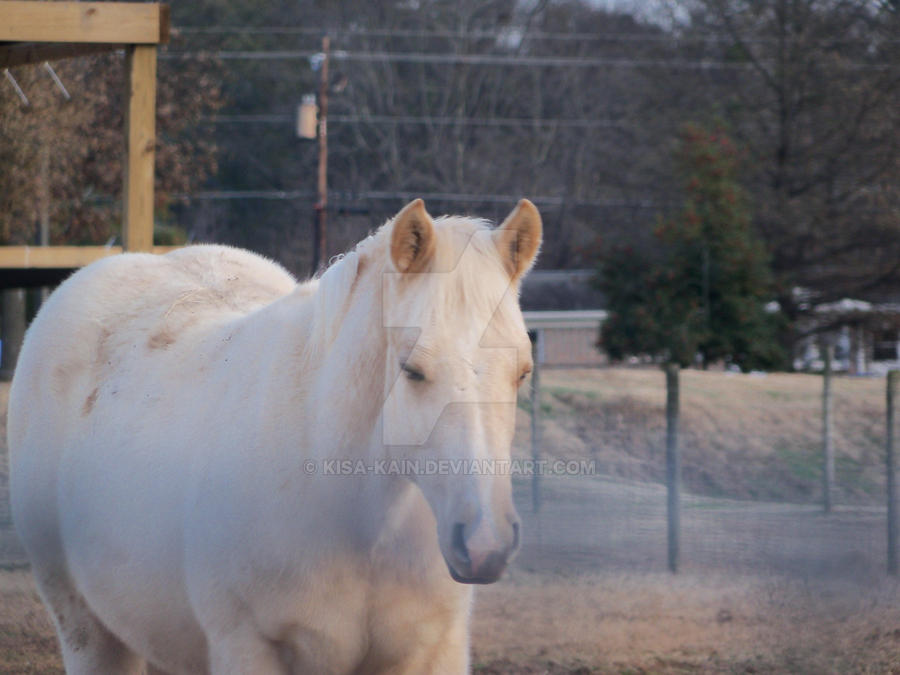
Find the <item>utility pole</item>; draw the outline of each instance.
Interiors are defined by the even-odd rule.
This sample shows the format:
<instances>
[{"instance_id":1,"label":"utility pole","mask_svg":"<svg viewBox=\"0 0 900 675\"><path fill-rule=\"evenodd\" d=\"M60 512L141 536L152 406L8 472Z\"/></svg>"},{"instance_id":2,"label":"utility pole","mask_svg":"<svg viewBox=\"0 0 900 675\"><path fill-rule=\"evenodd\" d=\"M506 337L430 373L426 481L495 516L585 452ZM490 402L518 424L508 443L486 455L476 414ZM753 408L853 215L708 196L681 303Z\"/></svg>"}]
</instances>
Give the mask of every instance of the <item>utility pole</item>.
<instances>
[{"instance_id":1,"label":"utility pole","mask_svg":"<svg viewBox=\"0 0 900 675\"><path fill-rule=\"evenodd\" d=\"M318 135L319 149L318 172L318 199L315 206L313 228L313 242L312 273L315 274L324 263L326 255L327 177L327 162L328 158L327 139L328 81L328 68L330 40L328 36L323 36L322 41L322 60L320 66L320 82L318 96Z\"/></svg>"}]
</instances>

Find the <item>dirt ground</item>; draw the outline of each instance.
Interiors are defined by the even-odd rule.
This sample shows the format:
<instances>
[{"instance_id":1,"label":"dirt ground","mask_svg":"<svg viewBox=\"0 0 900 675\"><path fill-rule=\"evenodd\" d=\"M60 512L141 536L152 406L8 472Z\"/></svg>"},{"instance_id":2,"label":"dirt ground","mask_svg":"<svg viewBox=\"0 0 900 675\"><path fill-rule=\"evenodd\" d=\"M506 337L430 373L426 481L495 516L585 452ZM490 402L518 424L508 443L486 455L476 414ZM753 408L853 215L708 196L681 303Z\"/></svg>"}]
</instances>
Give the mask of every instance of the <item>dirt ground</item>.
<instances>
[{"instance_id":1,"label":"dirt ground","mask_svg":"<svg viewBox=\"0 0 900 675\"><path fill-rule=\"evenodd\" d=\"M490 673L819 673L900 673L900 614L897 583L872 587L801 584L783 579L734 578L717 575L619 574L582 575L565 578L544 575L537 577L514 572L508 580L480 592L473 625L475 670Z\"/></svg>"},{"instance_id":2,"label":"dirt ground","mask_svg":"<svg viewBox=\"0 0 900 675\"><path fill-rule=\"evenodd\" d=\"M501 583L478 589L472 624L474 672L487 674L546 673L798 673L817 675L852 673L899 673L900 667L900 586L886 581L877 585L802 583L786 579L687 574L675 577L665 573L638 573L570 575L534 574L514 568ZM51 624L39 601L31 578L25 570L0 574L0 672L11 674L62 673Z\"/></svg>"},{"instance_id":3,"label":"dirt ground","mask_svg":"<svg viewBox=\"0 0 900 675\"><path fill-rule=\"evenodd\" d=\"M827 517L803 492L816 478L807 464L815 437L817 380L803 376L733 377L720 374L689 374L683 385L693 461L704 462L715 489L690 491L683 499L681 567L678 576L666 572L665 489L653 479L661 459L656 441L663 398L658 388L662 375L647 371L576 371L546 374L545 437L547 456L597 459L597 473L541 477L541 513L532 514L531 477L517 476L513 482L524 530L523 550L502 582L478 589L472 623L474 673L900 673L900 584L885 575L885 512L878 502L876 451L882 381L845 379L838 384L840 451L867 471L873 486L846 489L836 511ZM0 455L0 673L61 673L53 632L10 528L5 482L5 452ZM786 497L777 501L747 498L749 490L728 487L765 478L766 471L789 472L766 489ZM767 439L778 437L790 448L810 446L788 461L789 453L772 449ZM521 414L517 455L527 456L527 415ZM755 458L757 469L741 472L741 461ZM5 409L6 387L0 387L0 404ZM702 436L718 429L716 443Z\"/></svg>"}]
</instances>

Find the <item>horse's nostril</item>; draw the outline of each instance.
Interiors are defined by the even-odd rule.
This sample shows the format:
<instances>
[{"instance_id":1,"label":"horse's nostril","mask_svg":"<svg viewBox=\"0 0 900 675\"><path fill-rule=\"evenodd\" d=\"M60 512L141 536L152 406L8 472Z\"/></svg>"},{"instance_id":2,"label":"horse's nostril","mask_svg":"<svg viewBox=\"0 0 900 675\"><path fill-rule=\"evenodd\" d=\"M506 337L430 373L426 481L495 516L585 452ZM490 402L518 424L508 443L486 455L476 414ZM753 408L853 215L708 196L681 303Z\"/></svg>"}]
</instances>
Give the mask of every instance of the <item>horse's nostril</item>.
<instances>
[{"instance_id":1,"label":"horse's nostril","mask_svg":"<svg viewBox=\"0 0 900 675\"><path fill-rule=\"evenodd\" d=\"M520 525L518 521L512 523L513 533L513 542L510 550L514 551L518 549L520 542Z\"/></svg>"},{"instance_id":2,"label":"horse's nostril","mask_svg":"<svg viewBox=\"0 0 900 675\"><path fill-rule=\"evenodd\" d=\"M465 536L464 531L465 527L463 523L457 523L453 526L452 539L452 549L462 562L470 565L470 559L468 550L465 541Z\"/></svg>"}]
</instances>

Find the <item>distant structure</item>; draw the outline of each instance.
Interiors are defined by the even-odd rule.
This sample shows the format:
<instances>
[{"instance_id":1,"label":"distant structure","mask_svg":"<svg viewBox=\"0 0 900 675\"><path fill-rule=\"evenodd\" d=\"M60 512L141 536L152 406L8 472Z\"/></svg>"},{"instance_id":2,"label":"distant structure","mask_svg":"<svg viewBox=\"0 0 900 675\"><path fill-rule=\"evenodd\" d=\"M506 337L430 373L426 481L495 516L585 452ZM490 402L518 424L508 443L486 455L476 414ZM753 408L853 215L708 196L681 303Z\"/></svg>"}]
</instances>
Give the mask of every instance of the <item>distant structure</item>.
<instances>
[{"instance_id":1,"label":"distant structure","mask_svg":"<svg viewBox=\"0 0 900 675\"><path fill-rule=\"evenodd\" d=\"M796 370L817 371L822 370L824 364L821 348L823 339L834 346L834 371L859 375L884 375L890 370L900 368L900 302L894 301L873 302L846 298L841 300L816 306L808 318L802 319L798 326L807 336L800 340L795 348L793 365Z\"/></svg>"},{"instance_id":2,"label":"distant structure","mask_svg":"<svg viewBox=\"0 0 900 675\"><path fill-rule=\"evenodd\" d=\"M553 368L602 366L609 364L604 350L598 348L600 326L607 316L604 295L591 284L595 276L594 270L535 270L526 276L522 286L520 300L527 327L536 343L536 353L541 366ZM803 337L794 345L793 366L796 371L821 371L824 366L822 347L823 340L834 346L833 370L853 375L883 375L892 369L900 369L900 298L884 297L869 301L847 298L837 301L815 305L810 313L798 322L797 327ZM801 289L796 289L797 300L813 305L814 299Z\"/></svg>"},{"instance_id":3,"label":"distant structure","mask_svg":"<svg viewBox=\"0 0 900 675\"><path fill-rule=\"evenodd\" d=\"M521 290L520 299L527 328L535 341L537 361L544 367L593 367L607 364L607 356L597 348L600 325L608 314L603 308L604 300L602 294L592 286L591 281L595 275L594 270L535 270L525 277Z\"/></svg>"}]
</instances>

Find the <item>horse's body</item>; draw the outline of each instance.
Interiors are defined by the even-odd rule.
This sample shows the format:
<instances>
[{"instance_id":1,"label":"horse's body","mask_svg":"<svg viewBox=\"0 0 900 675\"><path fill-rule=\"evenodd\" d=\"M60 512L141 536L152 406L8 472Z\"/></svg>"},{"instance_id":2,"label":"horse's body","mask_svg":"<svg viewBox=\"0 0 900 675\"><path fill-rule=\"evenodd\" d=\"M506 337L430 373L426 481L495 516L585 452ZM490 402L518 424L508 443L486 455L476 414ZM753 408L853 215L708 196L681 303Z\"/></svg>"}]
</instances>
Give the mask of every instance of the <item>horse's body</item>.
<instances>
[{"instance_id":1,"label":"horse's body","mask_svg":"<svg viewBox=\"0 0 900 675\"><path fill-rule=\"evenodd\" d=\"M416 201L317 280L298 285L283 269L252 254L219 246L190 247L161 257L137 254L103 260L77 273L50 297L29 330L11 391L9 419L13 516L45 601L52 611L69 673L140 673L226 673L334 672L459 673L467 670L470 586L458 583L495 581L518 542L508 476L321 475L328 459L508 458L512 429L509 395L529 356L514 288L536 253L541 223L531 204L521 205L485 246L480 223L452 218L434 224ZM418 420L432 420L417 442L385 442ZM483 350L485 335L516 351L510 362ZM455 397L454 393L477 390L476 400Z\"/></svg>"}]
</instances>

